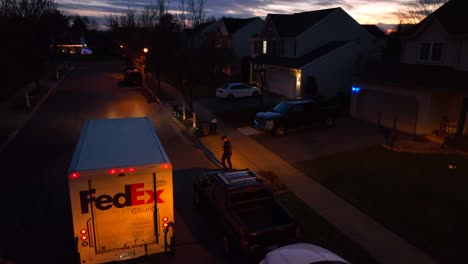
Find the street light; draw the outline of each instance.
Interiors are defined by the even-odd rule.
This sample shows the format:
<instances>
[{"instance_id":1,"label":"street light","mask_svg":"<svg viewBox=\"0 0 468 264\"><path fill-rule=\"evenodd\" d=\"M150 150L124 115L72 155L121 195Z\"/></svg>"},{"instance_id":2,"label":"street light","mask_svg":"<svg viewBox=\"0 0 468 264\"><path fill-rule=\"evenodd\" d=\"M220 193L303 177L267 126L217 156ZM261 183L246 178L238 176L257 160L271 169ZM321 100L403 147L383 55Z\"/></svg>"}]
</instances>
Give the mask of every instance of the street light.
<instances>
[{"instance_id":1,"label":"street light","mask_svg":"<svg viewBox=\"0 0 468 264\"><path fill-rule=\"evenodd\" d=\"M144 73L146 81L148 81L148 74L146 68L146 64L147 54L149 50L147 50L149 49L145 47L144 49L143 47L144 57Z\"/></svg>"}]
</instances>

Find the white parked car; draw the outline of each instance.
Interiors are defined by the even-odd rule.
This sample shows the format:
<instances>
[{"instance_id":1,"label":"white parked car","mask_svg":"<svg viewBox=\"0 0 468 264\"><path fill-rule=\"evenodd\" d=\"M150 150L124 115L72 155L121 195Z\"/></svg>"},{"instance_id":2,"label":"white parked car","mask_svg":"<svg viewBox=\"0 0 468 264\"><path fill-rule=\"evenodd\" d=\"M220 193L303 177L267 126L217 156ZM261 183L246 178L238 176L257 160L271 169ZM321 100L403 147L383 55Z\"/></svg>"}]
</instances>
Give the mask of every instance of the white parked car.
<instances>
[{"instance_id":1,"label":"white parked car","mask_svg":"<svg viewBox=\"0 0 468 264\"><path fill-rule=\"evenodd\" d=\"M323 263L346 264L350 264L347 261L335 254L328 250L318 246L312 244L302 243L298 243L281 247L273 250L266 254L265 258L259 264L302 264Z\"/></svg>"},{"instance_id":2,"label":"white parked car","mask_svg":"<svg viewBox=\"0 0 468 264\"><path fill-rule=\"evenodd\" d=\"M222 98L231 99L243 97L256 96L260 96L261 92L260 88L254 86L250 86L246 84L242 83L230 83L224 85L217 89L216 94L217 97Z\"/></svg>"}]
</instances>

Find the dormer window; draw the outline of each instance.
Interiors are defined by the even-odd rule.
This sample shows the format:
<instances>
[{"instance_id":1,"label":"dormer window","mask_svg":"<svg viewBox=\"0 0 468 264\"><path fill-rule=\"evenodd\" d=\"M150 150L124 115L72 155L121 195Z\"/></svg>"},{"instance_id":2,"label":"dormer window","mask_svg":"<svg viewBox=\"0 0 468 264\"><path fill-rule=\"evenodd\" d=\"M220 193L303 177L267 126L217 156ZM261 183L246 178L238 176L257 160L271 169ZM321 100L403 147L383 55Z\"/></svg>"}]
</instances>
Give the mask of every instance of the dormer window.
<instances>
[{"instance_id":1,"label":"dormer window","mask_svg":"<svg viewBox=\"0 0 468 264\"><path fill-rule=\"evenodd\" d=\"M429 41L425 41L421 43L420 50L420 54L419 59L422 61L440 61L442 60L444 44L443 42Z\"/></svg>"}]
</instances>

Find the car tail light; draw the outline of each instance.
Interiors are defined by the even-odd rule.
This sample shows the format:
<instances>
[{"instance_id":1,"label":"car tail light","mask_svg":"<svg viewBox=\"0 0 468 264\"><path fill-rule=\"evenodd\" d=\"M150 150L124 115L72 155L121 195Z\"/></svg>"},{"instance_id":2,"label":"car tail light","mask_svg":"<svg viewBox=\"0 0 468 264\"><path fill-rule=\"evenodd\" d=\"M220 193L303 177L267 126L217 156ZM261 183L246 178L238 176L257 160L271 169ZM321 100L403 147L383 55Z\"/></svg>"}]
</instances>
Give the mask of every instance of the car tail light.
<instances>
[{"instance_id":1,"label":"car tail light","mask_svg":"<svg viewBox=\"0 0 468 264\"><path fill-rule=\"evenodd\" d=\"M80 176L78 172L74 172L70 173L70 178L75 179L80 177L78 176Z\"/></svg>"},{"instance_id":2,"label":"car tail light","mask_svg":"<svg viewBox=\"0 0 468 264\"><path fill-rule=\"evenodd\" d=\"M165 169L169 169L170 168L170 164L169 163L165 163L161 166Z\"/></svg>"}]
</instances>

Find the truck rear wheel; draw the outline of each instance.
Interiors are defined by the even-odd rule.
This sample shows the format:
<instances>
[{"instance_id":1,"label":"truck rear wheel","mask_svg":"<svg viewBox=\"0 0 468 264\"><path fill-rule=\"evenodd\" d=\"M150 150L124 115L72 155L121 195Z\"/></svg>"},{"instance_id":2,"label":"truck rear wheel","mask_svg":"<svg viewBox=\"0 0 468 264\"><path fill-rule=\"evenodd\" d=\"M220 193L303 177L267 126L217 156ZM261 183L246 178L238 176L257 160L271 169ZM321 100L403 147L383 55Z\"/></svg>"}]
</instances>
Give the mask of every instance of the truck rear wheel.
<instances>
[{"instance_id":1,"label":"truck rear wheel","mask_svg":"<svg viewBox=\"0 0 468 264\"><path fill-rule=\"evenodd\" d=\"M233 243L231 239L226 235L224 235L223 238L223 245L224 253L228 256L232 256L233 254Z\"/></svg>"},{"instance_id":2,"label":"truck rear wheel","mask_svg":"<svg viewBox=\"0 0 468 264\"><path fill-rule=\"evenodd\" d=\"M336 120L332 117L327 117L324 121L325 126L328 127L332 127L334 125L335 121Z\"/></svg>"},{"instance_id":3,"label":"truck rear wheel","mask_svg":"<svg viewBox=\"0 0 468 264\"><path fill-rule=\"evenodd\" d=\"M273 133L274 136L281 136L285 134L286 132L285 128L281 126L279 126L275 128L272 133Z\"/></svg>"}]
</instances>

